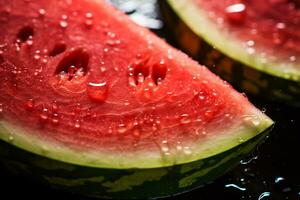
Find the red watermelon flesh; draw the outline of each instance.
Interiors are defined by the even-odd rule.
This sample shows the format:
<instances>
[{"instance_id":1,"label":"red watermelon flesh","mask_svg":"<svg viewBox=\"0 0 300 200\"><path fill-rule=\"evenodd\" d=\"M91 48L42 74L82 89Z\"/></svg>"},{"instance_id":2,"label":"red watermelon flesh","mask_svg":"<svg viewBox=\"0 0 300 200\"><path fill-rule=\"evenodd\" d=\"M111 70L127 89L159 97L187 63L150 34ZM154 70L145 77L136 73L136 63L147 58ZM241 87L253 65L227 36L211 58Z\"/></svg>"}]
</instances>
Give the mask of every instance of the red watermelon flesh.
<instances>
[{"instance_id":1,"label":"red watermelon flesh","mask_svg":"<svg viewBox=\"0 0 300 200\"><path fill-rule=\"evenodd\" d=\"M295 62L300 53L300 16L299 7L300 3L299 0L268 0L264 1L258 0L244 1L230 0L220 1L216 0L214 1L196 0L199 6L207 11L212 20L221 27L225 28L229 28L234 35L235 38L239 38L244 44L245 48L248 48L249 54L261 53L267 56L275 57L274 59L279 59L288 63L291 62ZM279 47L281 51L277 51Z\"/></svg>"},{"instance_id":2,"label":"red watermelon flesh","mask_svg":"<svg viewBox=\"0 0 300 200\"><path fill-rule=\"evenodd\" d=\"M138 26L129 20L126 16L103 1L88 0L72 1L68 0L48 1L44 0L36 1L2 0L0 4L0 125L0 138L24 149L53 158L78 164L112 168L151 167L166 166L188 162L220 153L249 139L271 126L272 121L248 102L247 98L233 90L229 85L182 53L174 49L145 29Z\"/></svg>"}]
</instances>

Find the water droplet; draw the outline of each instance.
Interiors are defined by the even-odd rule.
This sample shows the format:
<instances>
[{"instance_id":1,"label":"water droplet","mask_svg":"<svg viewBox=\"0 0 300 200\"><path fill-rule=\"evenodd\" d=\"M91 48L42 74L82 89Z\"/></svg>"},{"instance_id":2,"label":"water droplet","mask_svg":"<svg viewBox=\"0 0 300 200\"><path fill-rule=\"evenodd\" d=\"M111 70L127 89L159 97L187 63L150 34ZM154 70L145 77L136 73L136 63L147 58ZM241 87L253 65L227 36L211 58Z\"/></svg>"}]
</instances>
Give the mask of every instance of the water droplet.
<instances>
[{"instance_id":1,"label":"water droplet","mask_svg":"<svg viewBox=\"0 0 300 200\"><path fill-rule=\"evenodd\" d=\"M34 108L35 104L33 99L30 99L26 102L25 107L26 105L26 109L31 110Z\"/></svg>"},{"instance_id":2,"label":"water droplet","mask_svg":"<svg viewBox=\"0 0 300 200\"><path fill-rule=\"evenodd\" d=\"M255 49L256 48L251 47L247 47L249 48L246 48L247 53L251 55L252 55L256 52Z\"/></svg>"},{"instance_id":3,"label":"water droplet","mask_svg":"<svg viewBox=\"0 0 300 200\"><path fill-rule=\"evenodd\" d=\"M283 177L276 177L275 179L275 183L278 183L285 180Z\"/></svg>"},{"instance_id":4,"label":"water droplet","mask_svg":"<svg viewBox=\"0 0 300 200\"><path fill-rule=\"evenodd\" d=\"M104 67L100 67L100 70L103 74L106 70L106 68Z\"/></svg>"},{"instance_id":5,"label":"water droplet","mask_svg":"<svg viewBox=\"0 0 300 200\"><path fill-rule=\"evenodd\" d=\"M30 36L26 42L26 43L28 46L32 46L33 44L32 36Z\"/></svg>"},{"instance_id":6,"label":"water droplet","mask_svg":"<svg viewBox=\"0 0 300 200\"><path fill-rule=\"evenodd\" d=\"M192 150L191 147L185 146L183 149L184 154L187 155L191 155L192 154Z\"/></svg>"},{"instance_id":7,"label":"water droplet","mask_svg":"<svg viewBox=\"0 0 300 200\"><path fill-rule=\"evenodd\" d=\"M226 183L225 188L232 188L236 189L240 191L246 191L246 188L239 186L235 184L227 184Z\"/></svg>"},{"instance_id":8,"label":"water droplet","mask_svg":"<svg viewBox=\"0 0 300 200\"><path fill-rule=\"evenodd\" d=\"M36 54L35 53L34 58L35 60L39 60L40 59L40 55Z\"/></svg>"},{"instance_id":9,"label":"water droplet","mask_svg":"<svg viewBox=\"0 0 300 200\"><path fill-rule=\"evenodd\" d=\"M59 24L62 28L67 28L68 24L66 21L62 20L61 20Z\"/></svg>"},{"instance_id":10,"label":"water droplet","mask_svg":"<svg viewBox=\"0 0 300 200\"><path fill-rule=\"evenodd\" d=\"M207 132L201 128L197 129L196 129L195 133L197 134L195 135L203 135L203 136L207 135Z\"/></svg>"},{"instance_id":11,"label":"water droplet","mask_svg":"<svg viewBox=\"0 0 300 200\"><path fill-rule=\"evenodd\" d=\"M118 127L117 132L121 134L126 132L127 130L126 125L124 124L119 124Z\"/></svg>"},{"instance_id":12,"label":"water droplet","mask_svg":"<svg viewBox=\"0 0 300 200\"><path fill-rule=\"evenodd\" d=\"M87 28L91 28L93 25L93 20L87 19L89 20L85 20L85 25Z\"/></svg>"},{"instance_id":13,"label":"water droplet","mask_svg":"<svg viewBox=\"0 0 300 200\"><path fill-rule=\"evenodd\" d=\"M279 29L285 29L286 28L286 24L281 22L280 22L276 24L276 28Z\"/></svg>"},{"instance_id":14,"label":"water droplet","mask_svg":"<svg viewBox=\"0 0 300 200\"><path fill-rule=\"evenodd\" d=\"M68 16L65 14L64 13L61 17L61 19L66 20L68 19Z\"/></svg>"},{"instance_id":15,"label":"water droplet","mask_svg":"<svg viewBox=\"0 0 300 200\"><path fill-rule=\"evenodd\" d=\"M139 128L134 128L132 132L134 137L137 138L139 138L141 134L141 132Z\"/></svg>"},{"instance_id":16,"label":"water droplet","mask_svg":"<svg viewBox=\"0 0 300 200\"><path fill-rule=\"evenodd\" d=\"M198 96L199 100L203 101L205 98L205 96L201 95Z\"/></svg>"},{"instance_id":17,"label":"water droplet","mask_svg":"<svg viewBox=\"0 0 300 200\"><path fill-rule=\"evenodd\" d=\"M262 200L266 198L267 197L271 196L271 193L269 192L263 192L263 194L262 192L258 198L258 200Z\"/></svg>"},{"instance_id":18,"label":"water droplet","mask_svg":"<svg viewBox=\"0 0 300 200\"><path fill-rule=\"evenodd\" d=\"M227 19L232 23L235 24L240 24L244 22L246 17L246 7L245 5L241 3L236 3L238 4L233 4L227 7L226 8L225 10Z\"/></svg>"},{"instance_id":19,"label":"water droplet","mask_svg":"<svg viewBox=\"0 0 300 200\"><path fill-rule=\"evenodd\" d=\"M103 49L104 53L108 53L109 51L109 49L107 48L105 48Z\"/></svg>"},{"instance_id":20,"label":"water droplet","mask_svg":"<svg viewBox=\"0 0 300 200\"><path fill-rule=\"evenodd\" d=\"M93 14L91 12L87 12L85 15L86 18L89 19L93 18Z\"/></svg>"},{"instance_id":21,"label":"water droplet","mask_svg":"<svg viewBox=\"0 0 300 200\"><path fill-rule=\"evenodd\" d=\"M48 118L48 109L47 108L43 108L43 109L40 114L40 119L43 120L47 120Z\"/></svg>"},{"instance_id":22,"label":"water droplet","mask_svg":"<svg viewBox=\"0 0 300 200\"><path fill-rule=\"evenodd\" d=\"M143 83L145 78L143 74L141 73L140 72L137 76L137 80L139 84Z\"/></svg>"},{"instance_id":23,"label":"water droplet","mask_svg":"<svg viewBox=\"0 0 300 200\"><path fill-rule=\"evenodd\" d=\"M4 109L3 106L2 102L1 104L0 102L0 113L2 113Z\"/></svg>"},{"instance_id":24,"label":"water droplet","mask_svg":"<svg viewBox=\"0 0 300 200\"><path fill-rule=\"evenodd\" d=\"M164 155L170 155L168 142L165 140L163 142L162 140L161 147L161 151L162 151Z\"/></svg>"},{"instance_id":25,"label":"water droplet","mask_svg":"<svg viewBox=\"0 0 300 200\"><path fill-rule=\"evenodd\" d=\"M59 122L59 115L56 113L54 113L52 117L52 123L54 124L58 124Z\"/></svg>"},{"instance_id":26,"label":"water droplet","mask_svg":"<svg viewBox=\"0 0 300 200\"><path fill-rule=\"evenodd\" d=\"M291 62L295 62L296 60L296 56L290 56L289 59Z\"/></svg>"},{"instance_id":27,"label":"water droplet","mask_svg":"<svg viewBox=\"0 0 300 200\"><path fill-rule=\"evenodd\" d=\"M106 82L96 83L91 82L89 83L88 84L88 89L87 91L88 95L91 99L92 100L98 102L103 102L105 101L107 97L108 87Z\"/></svg>"},{"instance_id":28,"label":"water droplet","mask_svg":"<svg viewBox=\"0 0 300 200\"><path fill-rule=\"evenodd\" d=\"M255 45L255 42L252 40L250 40L246 42L248 44L246 45L250 47Z\"/></svg>"},{"instance_id":29,"label":"water droplet","mask_svg":"<svg viewBox=\"0 0 300 200\"><path fill-rule=\"evenodd\" d=\"M182 114L180 117L180 123L183 124L187 124L191 123L191 120L189 115L187 114Z\"/></svg>"},{"instance_id":30,"label":"water droplet","mask_svg":"<svg viewBox=\"0 0 300 200\"><path fill-rule=\"evenodd\" d=\"M14 138L11 134L8 138L9 143L10 142L13 142Z\"/></svg>"},{"instance_id":31,"label":"water droplet","mask_svg":"<svg viewBox=\"0 0 300 200\"><path fill-rule=\"evenodd\" d=\"M78 129L81 127L80 121L78 120L76 120L74 126L77 130Z\"/></svg>"},{"instance_id":32,"label":"water droplet","mask_svg":"<svg viewBox=\"0 0 300 200\"><path fill-rule=\"evenodd\" d=\"M40 16L44 16L46 13L45 9L42 8L38 10L38 12Z\"/></svg>"}]
</instances>

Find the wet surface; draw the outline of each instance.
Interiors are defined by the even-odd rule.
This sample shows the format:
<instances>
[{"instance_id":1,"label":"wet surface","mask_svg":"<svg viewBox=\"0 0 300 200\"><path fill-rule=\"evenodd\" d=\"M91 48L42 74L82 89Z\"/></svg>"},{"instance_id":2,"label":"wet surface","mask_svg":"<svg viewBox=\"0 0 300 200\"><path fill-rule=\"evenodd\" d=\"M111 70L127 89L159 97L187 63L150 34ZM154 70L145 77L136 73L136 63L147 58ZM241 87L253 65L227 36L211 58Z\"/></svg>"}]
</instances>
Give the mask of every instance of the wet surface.
<instances>
[{"instance_id":1,"label":"wet surface","mask_svg":"<svg viewBox=\"0 0 300 200\"><path fill-rule=\"evenodd\" d=\"M300 132L300 119L297 117L300 112L300 108L295 108L275 103L259 100L256 98L250 98L251 101L273 119L277 123L268 140L255 151L246 159L241 161L240 165L222 177L210 184L187 193L174 197L165 198L165 200L185 200L200 199L204 200L219 199L223 199L238 200L242 199L249 200L255 199L260 200L267 200L271 199L280 200L288 199L292 200L296 199L300 199L300 173L299 154ZM84 200L89 200L91 199L50 189L19 177L15 177L5 173L0 167L0 176L1 192L4 199L24 198L37 199L61 199ZM149 27L160 36L164 37L169 40L167 33L163 30L163 23L160 19L157 7L154 0L141 0L143 1L133 0L124 1L118 0L113 0L113 2L140 24ZM29 102L29 105L34 102Z\"/></svg>"}]
</instances>

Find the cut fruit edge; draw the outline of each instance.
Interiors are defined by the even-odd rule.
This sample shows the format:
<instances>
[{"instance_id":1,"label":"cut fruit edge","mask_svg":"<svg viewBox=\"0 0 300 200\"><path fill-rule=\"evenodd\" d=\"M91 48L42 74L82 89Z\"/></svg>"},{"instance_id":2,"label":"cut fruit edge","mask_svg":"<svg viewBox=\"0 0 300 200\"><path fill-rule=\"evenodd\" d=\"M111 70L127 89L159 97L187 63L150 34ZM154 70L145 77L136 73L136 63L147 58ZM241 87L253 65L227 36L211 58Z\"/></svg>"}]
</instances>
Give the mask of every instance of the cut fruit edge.
<instances>
[{"instance_id":1,"label":"cut fruit edge","mask_svg":"<svg viewBox=\"0 0 300 200\"><path fill-rule=\"evenodd\" d=\"M224 53L233 59L238 61L259 71L264 72L271 75L285 79L292 80L296 82L300 82L300 67L298 62L294 64L282 62L276 62L272 61L266 57L256 53L252 54L247 53L241 42L236 38L232 35L230 31L225 29L219 30L216 26L208 17L208 15L205 10L201 9L193 0L185 0L181 1L173 0L167 0L169 4L175 12L194 33L200 37L205 41L220 51Z\"/></svg>"},{"instance_id":2,"label":"cut fruit edge","mask_svg":"<svg viewBox=\"0 0 300 200\"><path fill-rule=\"evenodd\" d=\"M45 142L45 138L38 137L23 128L17 125L8 122L0 121L0 139L20 148L33 153L56 160L68 163L90 167L120 169L124 169L141 168L139 169L166 167L176 165L187 163L211 157L231 149L249 140L254 137L267 131L272 127L273 121L257 109L253 109L253 115L255 121L244 120L243 124L238 123L223 131L215 135L209 135L209 137L201 138L200 142L194 142L190 147L192 152L189 156L175 153L174 152L173 157L167 159L163 156L161 151L157 147L157 151L129 152L117 152L83 151L74 150L63 145L52 142Z\"/></svg>"}]
</instances>

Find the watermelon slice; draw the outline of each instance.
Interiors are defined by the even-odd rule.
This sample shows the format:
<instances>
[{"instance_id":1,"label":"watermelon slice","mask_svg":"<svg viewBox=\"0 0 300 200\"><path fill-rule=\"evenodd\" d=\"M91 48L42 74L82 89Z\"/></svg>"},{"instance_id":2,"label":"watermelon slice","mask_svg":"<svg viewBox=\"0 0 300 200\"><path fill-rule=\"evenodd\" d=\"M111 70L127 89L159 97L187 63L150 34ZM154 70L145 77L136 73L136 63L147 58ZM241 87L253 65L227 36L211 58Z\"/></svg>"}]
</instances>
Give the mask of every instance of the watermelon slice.
<instances>
[{"instance_id":1,"label":"watermelon slice","mask_svg":"<svg viewBox=\"0 0 300 200\"><path fill-rule=\"evenodd\" d=\"M180 47L202 63L210 67L215 72L231 83L236 87L248 93L253 95L283 102L294 105L299 106L300 92L300 65L299 59L300 51L299 47L300 43L299 30L300 22L299 7L299 1L281 0L262 0L244 1L228 0L224 1L214 0L209 1L203 0L184 0L182 1L172 0L160 1L164 10L165 19L172 29Z\"/></svg>"},{"instance_id":2,"label":"watermelon slice","mask_svg":"<svg viewBox=\"0 0 300 200\"><path fill-rule=\"evenodd\" d=\"M51 1L42 0L35 1L5 0L0 2L0 45L1 49L0 60L0 136L1 140L0 151L2 163L9 168L57 187L88 195L109 198L138 198L164 196L189 190L214 179L232 168L240 159L258 144L273 124L272 120L248 102L247 98L232 89L232 87L182 53L174 49L147 30L136 25L125 16L104 1L89 0L71 1L67 0Z\"/></svg>"}]
</instances>

